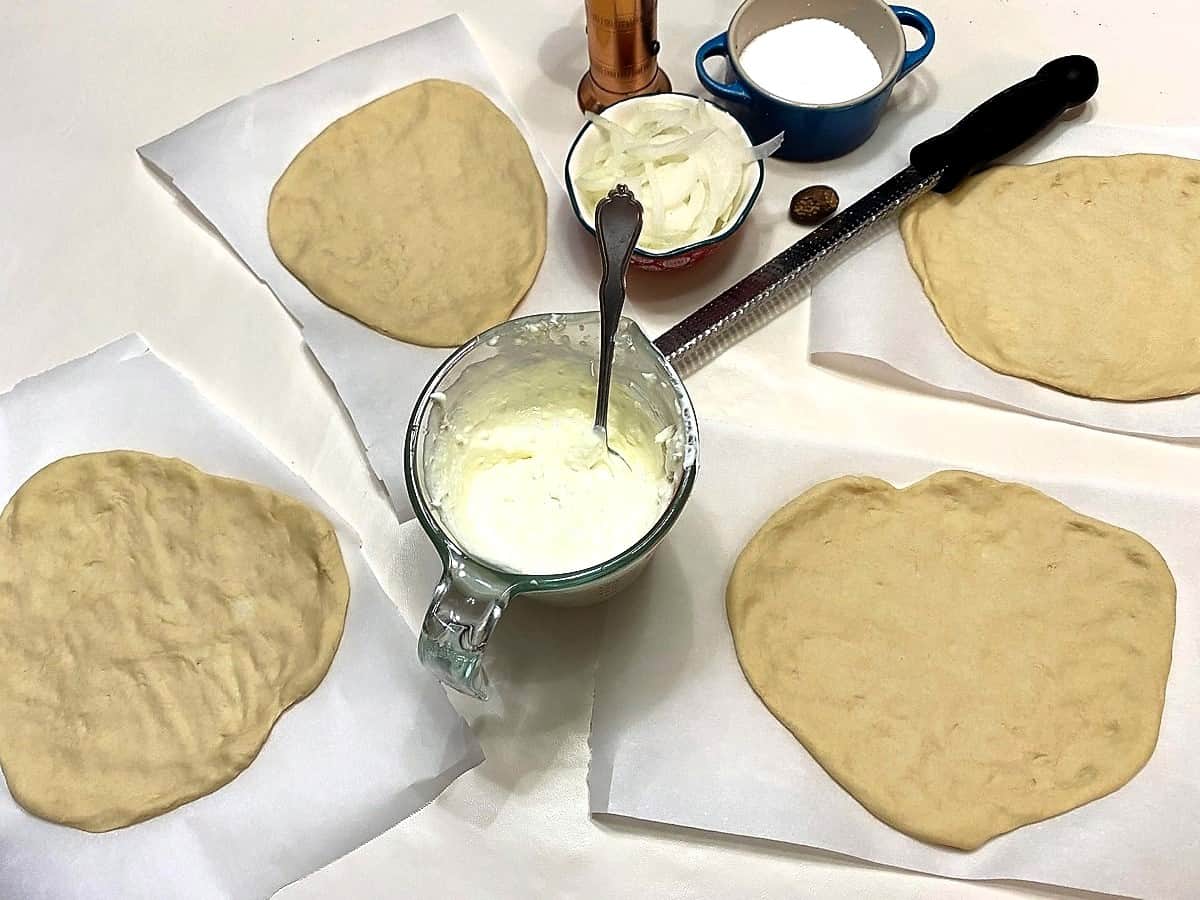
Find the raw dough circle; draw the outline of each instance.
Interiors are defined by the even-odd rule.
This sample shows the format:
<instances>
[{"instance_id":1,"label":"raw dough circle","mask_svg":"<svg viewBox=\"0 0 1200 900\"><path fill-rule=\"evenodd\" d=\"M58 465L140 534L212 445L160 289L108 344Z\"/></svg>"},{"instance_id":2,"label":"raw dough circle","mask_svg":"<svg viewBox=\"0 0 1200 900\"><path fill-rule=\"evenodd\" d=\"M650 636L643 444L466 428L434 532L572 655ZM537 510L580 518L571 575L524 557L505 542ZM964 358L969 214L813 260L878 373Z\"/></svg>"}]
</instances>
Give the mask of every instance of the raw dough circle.
<instances>
[{"instance_id":1,"label":"raw dough circle","mask_svg":"<svg viewBox=\"0 0 1200 900\"><path fill-rule=\"evenodd\" d=\"M412 344L453 347L506 319L534 282L546 248L546 192L528 147L515 125L486 96L463 84L428 79L387 94L335 121L299 152L273 189L268 210L268 237L279 260L322 301L382 333Z\"/></svg>"},{"instance_id":2,"label":"raw dough circle","mask_svg":"<svg viewBox=\"0 0 1200 900\"><path fill-rule=\"evenodd\" d=\"M1121 787L1141 768L1155 749L1174 631L1175 584L1158 551L1139 536L1080 514L1031 488L963 472L943 471L901 491L875 478L846 477L819 484L775 513L741 552L727 589L727 613L741 666L754 691L835 780L878 818L918 839L968 850L1014 828L1062 813Z\"/></svg>"},{"instance_id":3,"label":"raw dough circle","mask_svg":"<svg viewBox=\"0 0 1200 900\"><path fill-rule=\"evenodd\" d=\"M256 485L203 473L185 462L127 450L66 457L42 469L25 482L0 515L0 765L15 800L37 816L94 832L107 831L152 817L223 786L254 759L280 713L312 691L324 677L341 639L350 588L335 532L323 516L292 498Z\"/></svg>"},{"instance_id":4,"label":"raw dough circle","mask_svg":"<svg viewBox=\"0 0 1200 900\"><path fill-rule=\"evenodd\" d=\"M929 194L914 203L901 217L901 230L911 264L949 334L962 350L993 370L1039 382L1084 397L1129 401L1179 396L1200 390L1200 161L1160 155L1066 158L1031 166L998 166L974 177L948 195Z\"/></svg>"}]
</instances>

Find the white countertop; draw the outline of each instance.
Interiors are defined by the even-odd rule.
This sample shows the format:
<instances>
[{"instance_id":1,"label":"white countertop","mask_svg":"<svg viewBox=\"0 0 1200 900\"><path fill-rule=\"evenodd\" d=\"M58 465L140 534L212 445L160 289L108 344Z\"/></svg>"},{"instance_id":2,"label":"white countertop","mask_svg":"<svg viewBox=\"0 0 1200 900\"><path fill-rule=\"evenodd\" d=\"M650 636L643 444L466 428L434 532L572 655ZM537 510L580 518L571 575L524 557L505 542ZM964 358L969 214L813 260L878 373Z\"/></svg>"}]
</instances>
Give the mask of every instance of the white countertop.
<instances>
[{"instance_id":1,"label":"white countertop","mask_svg":"<svg viewBox=\"0 0 1200 900\"><path fill-rule=\"evenodd\" d=\"M225 246L142 166L133 149L232 98L453 10L460 12L555 167L578 127L573 91L586 62L581 0L402 0L370 0L349 4L257 0L254 4L225 2L84 4L45 0L5 7L0 22L0 389L135 329L297 470L363 534L368 552L386 577L398 525L364 463L340 406L303 350L296 325ZM603 610L548 610L532 605L510 608L494 649L499 663L528 688L487 705L456 699L486 748L488 762L459 779L434 804L341 861L282 892L288 898L343 896L841 896L998 896L1028 893L1027 886L954 882L888 870L797 848L637 822L596 822L587 817L585 775L596 632ZM1200 449L1109 434L864 383L810 367L804 355L808 316L799 309L770 325L688 381L701 416L796 428L897 450L936 453L970 467L1022 465L1031 476L1113 479L1200 496ZM937 46L924 66L897 90L897 99L966 109L1058 54L1086 51L1102 72L1095 121L1167 125L1196 124L1200 85L1194 76L1197 13L1187 0L1152 0L1132 6L1112 0L913 0L937 25ZM777 221L764 241L740 241L700 277L675 277L669 309L685 313L797 238L782 212L792 192L807 183L801 166L772 161L756 216ZM690 60L698 43L722 30L736 4L711 0L661 0L659 29L665 67L678 90L698 91ZM630 282L640 303L665 289L644 277Z\"/></svg>"}]
</instances>

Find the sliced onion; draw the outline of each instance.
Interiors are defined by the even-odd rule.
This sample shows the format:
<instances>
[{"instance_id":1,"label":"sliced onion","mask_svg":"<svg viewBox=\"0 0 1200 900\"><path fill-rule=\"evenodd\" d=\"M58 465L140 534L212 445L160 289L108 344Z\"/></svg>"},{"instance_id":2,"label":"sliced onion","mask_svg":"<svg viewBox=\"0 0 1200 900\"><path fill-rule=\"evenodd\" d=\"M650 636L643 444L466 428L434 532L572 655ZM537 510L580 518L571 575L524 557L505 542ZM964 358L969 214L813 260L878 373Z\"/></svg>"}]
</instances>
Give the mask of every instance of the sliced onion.
<instances>
[{"instance_id":1,"label":"sliced onion","mask_svg":"<svg viewBox=\"0 0 1200 900\"><path fill-rule=\"evenodd\" d=\"M784 141L784 132L781 132L773 137L759 144L750 147L748 151L750 155L751 160L755 161L767 158L775 153L782 145Z\"/></svg>"},{"instance_id":2,"label":"sliced onion","mask_svg":"<svg viewBox=\"0 0 1200 900\"><path fill-rule=\"evenodd\" d=\"M702 131L659 142L654 140L629 146L626 152L635 159L647 161L660 161L666 158L676 156L687 157L697 151L706 140L716 134L716 129L709 128Z\"/></svg>"},{"instance_id":3,"label":"sliced onion","mask_svg":"<svg viewBox=\"0 0 1200 900\"><path fill-rule=\"evenodd\" d=\"M611 141L615 138L630 142L636 141L636 135L612 120L587 110L585 116L588 121L595 125L607 134Z\"/></svg>"},{"instance_id":4,"label":"sliced onion","mask_svg":"<svg viewBox=\"0 0 1200 900\"><path fill-rule=\"evenodd\" d=\"M661 99L640 101L621 124L601 115L586 114L600 134L580 160L572 180L583 209L594 216L595 205L618 183L625 183L643 203L643 228L638 244L641 249L659 251L674 249L707 238L727 225L746 197L746 168L777 150L783 135L755 147L747 147L737 126L702 100L667 95Z\"/></svg>"}]
</instances>

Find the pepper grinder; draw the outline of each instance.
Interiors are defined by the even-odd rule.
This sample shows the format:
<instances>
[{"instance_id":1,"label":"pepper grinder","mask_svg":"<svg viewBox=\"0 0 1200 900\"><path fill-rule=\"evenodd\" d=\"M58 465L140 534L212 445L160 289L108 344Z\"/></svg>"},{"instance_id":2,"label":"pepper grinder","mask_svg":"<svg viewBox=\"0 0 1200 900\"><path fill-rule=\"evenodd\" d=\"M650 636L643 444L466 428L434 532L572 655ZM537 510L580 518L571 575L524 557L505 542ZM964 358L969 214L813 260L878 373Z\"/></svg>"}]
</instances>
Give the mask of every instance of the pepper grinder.
<instances>
[{"instance_id":1,"label":"pepper grinder","mask_svg":"<svg viewBox=\"0 0 1200 900\"><path fill-rule=\"evenodd\" d=\"M579 109L598 113L614 103L628 97L671 91L670 79L658 66L657 15L657 0L585 0L589 70L584 73L577 90Z\"/></svg>"}]
</instances>

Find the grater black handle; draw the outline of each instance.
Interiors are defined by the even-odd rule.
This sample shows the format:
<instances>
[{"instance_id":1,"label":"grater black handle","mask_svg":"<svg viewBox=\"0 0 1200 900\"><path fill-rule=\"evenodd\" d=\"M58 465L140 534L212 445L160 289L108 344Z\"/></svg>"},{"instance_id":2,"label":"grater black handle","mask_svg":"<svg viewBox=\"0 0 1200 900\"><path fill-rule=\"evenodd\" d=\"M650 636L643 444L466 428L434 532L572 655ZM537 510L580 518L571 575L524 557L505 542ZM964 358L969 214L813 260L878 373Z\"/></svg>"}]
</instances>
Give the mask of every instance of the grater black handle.
<instances>
[{"instance_id":1,"label":"grater black handle","mask_svg":"<svg viewBox=\"0 0 1200 900\"><path fill-rule=\"evenodd\" d=\"M942 193L952 190L965 178L1025 143L1054 121L1066 110L1084 103L1093 96L1098 86L1098 70L1093 60L1086 56L1070 55L1050 61L1032 77L1016 84L987 100L950 129L915 146L910 153L910 163L920 171L931 174L944 169L944 173L933 189Z\"/></svg>"}]
</instances>

